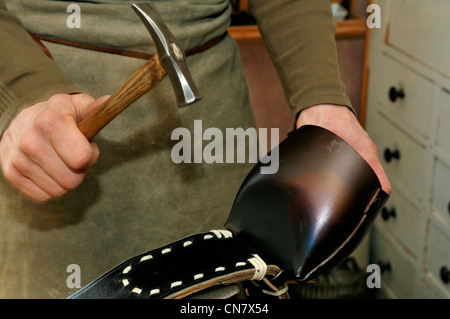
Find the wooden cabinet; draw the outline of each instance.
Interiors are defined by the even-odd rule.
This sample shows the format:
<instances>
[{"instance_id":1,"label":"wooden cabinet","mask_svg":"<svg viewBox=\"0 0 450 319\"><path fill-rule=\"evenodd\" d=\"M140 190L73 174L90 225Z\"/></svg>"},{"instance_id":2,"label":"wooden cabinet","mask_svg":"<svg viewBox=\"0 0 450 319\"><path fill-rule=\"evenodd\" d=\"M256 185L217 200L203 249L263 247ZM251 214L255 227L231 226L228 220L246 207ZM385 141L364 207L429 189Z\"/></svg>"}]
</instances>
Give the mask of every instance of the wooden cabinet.
<instances>
[{"instance_id":1,"label":"wooden cabinet","mask_svg":"<svg viewBox=\"0 0 450 319\"><path fill-rule=\"evenodd\" d=\"M413 130L427 139L430 131L432 111L434 106L431 99L433 88L433 84L430 80L404 64L400 61L388 56L382 56L379 61L383 67L379 70L373 70L374 73L372 81L377 81L378 85L374 87L374 93L382 111L385 116L391 119L395 119L396 124L407 130Z\"/></svg>"},{"instance_id":2,"label":"wooden cabinet","mask_svg":"<svg viewBox=\"0 0 450 319\"><path fill-rule=\"evenodd\" d=\"M371 262L384 264L381 287L377 292L379 297L398 298L450 298L450 112L450 19L450 2L446 0L428 1L425 6L421 0L379 0L373 2L381 8L381 28L371 30L368 69L367 102L365 112L366 129L378 147L383 166L392 183L393 189L392 196L371 232L370 247Z\"/></svg>"},{"instance_id":3,"label":"wooden cabinet","mask_svg":"<svg viewBox=\"0 0 450 319\"><path fill-rule=\"evenodd\" d=\"M431 4L426 4L421 0L395 0L392 4L389 36L388 43L401 52L427 65L431 68L443 74L450 74L450 65L449 61L450 51L450 43L448 40L448 31L450 11L448 0L433 0Z\"/></svg>"}]
</instances>

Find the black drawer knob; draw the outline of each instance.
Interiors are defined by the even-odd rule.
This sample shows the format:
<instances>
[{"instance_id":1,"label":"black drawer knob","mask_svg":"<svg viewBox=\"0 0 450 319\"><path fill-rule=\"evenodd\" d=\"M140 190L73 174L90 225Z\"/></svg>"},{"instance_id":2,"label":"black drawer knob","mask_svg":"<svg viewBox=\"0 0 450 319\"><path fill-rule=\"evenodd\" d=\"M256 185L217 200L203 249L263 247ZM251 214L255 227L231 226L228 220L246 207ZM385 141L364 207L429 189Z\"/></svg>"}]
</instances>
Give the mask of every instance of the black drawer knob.
<instances>
[{"instance_id":1,"label":"black drawer knob","mask_svg":"<svg viewBox=\"0 0 450 319\"><path fill-rule=\"evenodd\" d=\"M393 159L400 159L400 154L399 150L396 150L392 151L388 148L386 148L384 152L384 157L386 161L386 162L390 162Z\"/></svg>"},{"instance_id":2,"label":"black drawer knob","mask_svg":"<svg viewBox=\"0 0 450 319\"><path fill-rule=\"evenodd\" d=\"M387 221L390 217L395 218L396 216L396 212L395 208L390 209L390 210L385 207L383 207L381 214L383 219Z\"/></svg>"},{"instance_id":3,"label":"black drawer knob","mask_svg":"<svg viewBox=\"0 0 450 319\"><path fill-rule=\"evenodd\" d=\"M391 271L392 268L391 267L390 263L388 262L379 261L377 264L380 268L380 271L382 274L386 272L387 271Z\"/></svg>"},{"instance_id":4,"label":"black drawer knob","mask_svg":"<svg viewBox=\"0 0 450 319\"><path fill-rule=\"evenodd\" d=\"M405 93L404 93L403 89L396 89L395 87L391 87L389 90L389 97L390 101L395 102L396 102L397 98L403 99L405 97Z\"/></svg>"},{"instance_id":5,"label":"black drawer knob","mask_svg":"<svg viewBox=\"0 0 450 319\"><path fill-rule=\"evenodd\" d=\"M444 266L445 267L442 267L440 272L441 278L442 281L447 284L450 282L450 272L448 268Z\"/></svg>"}]
</instances>

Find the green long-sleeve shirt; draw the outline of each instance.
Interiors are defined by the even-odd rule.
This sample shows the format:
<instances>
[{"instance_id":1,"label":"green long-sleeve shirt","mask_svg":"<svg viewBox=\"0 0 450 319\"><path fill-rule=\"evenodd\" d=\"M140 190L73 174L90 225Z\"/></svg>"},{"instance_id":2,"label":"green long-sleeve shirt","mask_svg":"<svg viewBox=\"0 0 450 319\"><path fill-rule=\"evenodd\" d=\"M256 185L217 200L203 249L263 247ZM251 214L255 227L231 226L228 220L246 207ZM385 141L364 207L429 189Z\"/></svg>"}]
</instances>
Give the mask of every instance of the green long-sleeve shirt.
<instances>
[{"instance_id":1,"label":"green long-sleeve shirt","mask_svg":"<svg viewBox=\"0 0 450 319\"><path fill-rule=\"evenodd\" d=\"M46 99L54 94L61 93L69 93L76 90L68 78L60 72L55 63L47 57L27 33L19 19L6 11L4 3L0 2L0 113L0 136L17 113L21 108Z\"/></svg>"}]
</instances>

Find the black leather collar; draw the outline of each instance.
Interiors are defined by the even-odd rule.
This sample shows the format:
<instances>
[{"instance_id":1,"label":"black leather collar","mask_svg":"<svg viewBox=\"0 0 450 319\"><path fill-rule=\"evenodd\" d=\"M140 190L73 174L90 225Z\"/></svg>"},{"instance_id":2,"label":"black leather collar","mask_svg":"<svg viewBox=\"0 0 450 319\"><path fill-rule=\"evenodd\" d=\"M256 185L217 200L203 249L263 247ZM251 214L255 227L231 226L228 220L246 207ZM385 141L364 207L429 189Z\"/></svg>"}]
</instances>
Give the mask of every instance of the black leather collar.
<instances>
[{"instance_id":1,"label":"black leather collar","mask_svg":"<svg viewBox=\"0 0 450 319\"><path fill-rule=\"evenodd\" d=\"M182 298L212 286L228 284L249 280L262 280L267 277L275 277L281 273L280 268L263 259L252 246L237 236L226 230L215 230L208 233L197 234L183 239L163 247L134 257L124 262L97 279L70 297L70 299L100 299L134 298L139 299Z\"/></svg>"}]
</instances>

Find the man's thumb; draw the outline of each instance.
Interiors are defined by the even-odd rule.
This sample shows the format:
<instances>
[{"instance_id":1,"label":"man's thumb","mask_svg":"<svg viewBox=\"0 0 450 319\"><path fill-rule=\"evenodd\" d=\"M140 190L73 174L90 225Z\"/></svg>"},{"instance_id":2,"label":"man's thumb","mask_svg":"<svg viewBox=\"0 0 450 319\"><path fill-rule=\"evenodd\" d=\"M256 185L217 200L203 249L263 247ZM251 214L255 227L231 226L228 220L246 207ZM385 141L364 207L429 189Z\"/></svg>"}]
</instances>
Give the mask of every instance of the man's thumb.
<instances>
[{"instance_id":1,"label":"man's thumb","mask_svg":"<svg viewBox=\"0 0 450 319\"><path fill-rule=\"evenodd\" d=\"M95 99L89 95L85 94L79 94L71 96L72 98L75 108L77 118L77 122L79 122L87 116L94 111L100 106L107 100L109 99L110 95L108 95Z\"/></svg>"}]
</instances>

